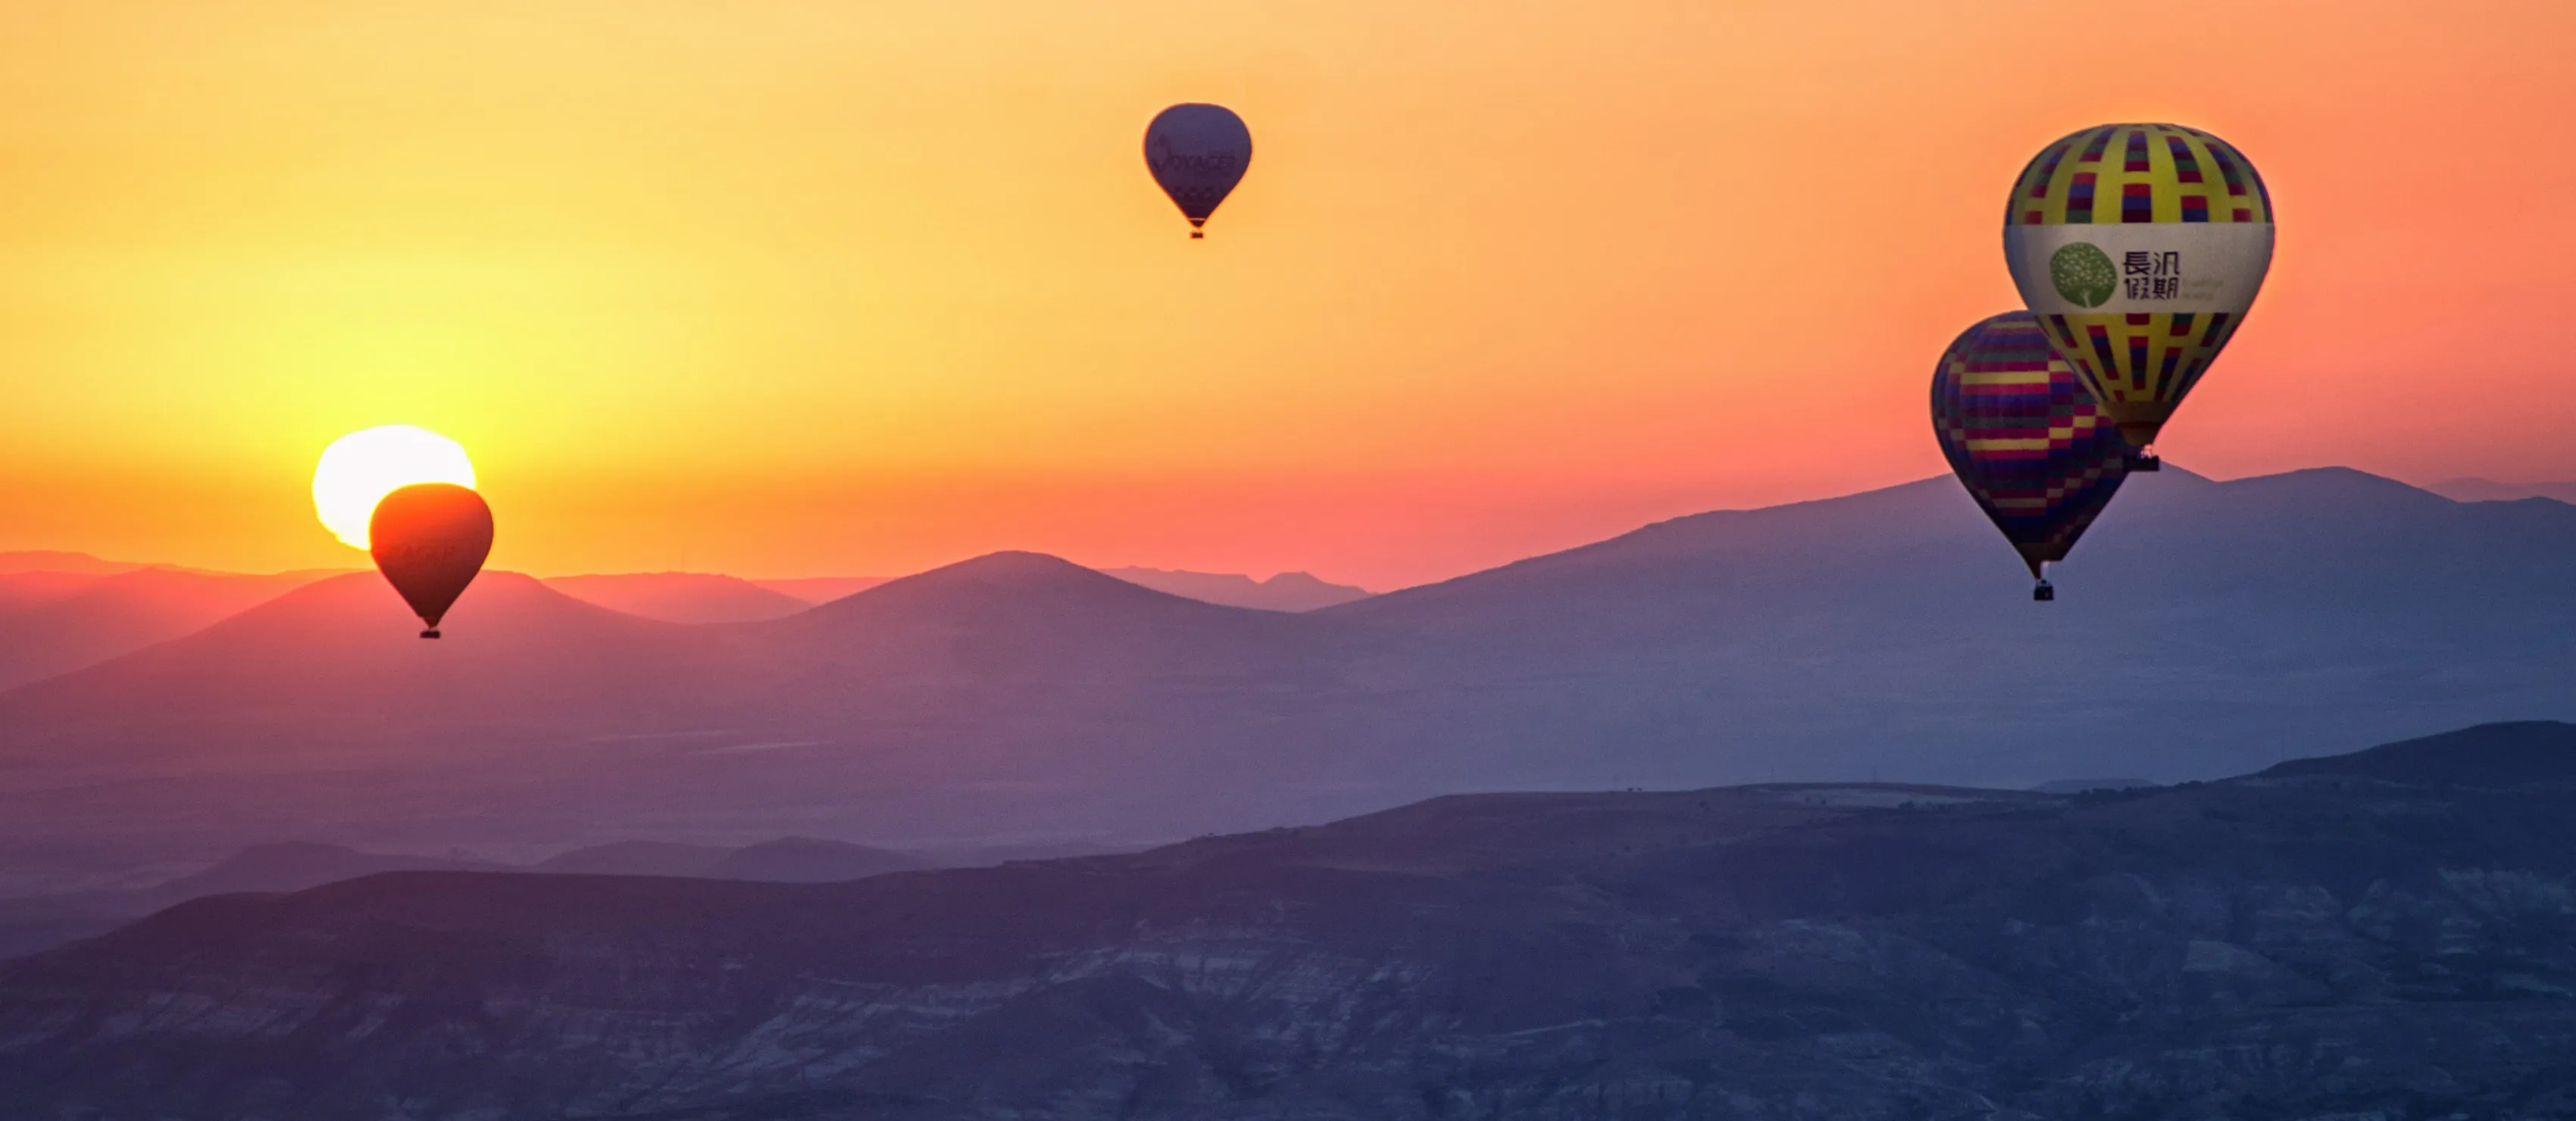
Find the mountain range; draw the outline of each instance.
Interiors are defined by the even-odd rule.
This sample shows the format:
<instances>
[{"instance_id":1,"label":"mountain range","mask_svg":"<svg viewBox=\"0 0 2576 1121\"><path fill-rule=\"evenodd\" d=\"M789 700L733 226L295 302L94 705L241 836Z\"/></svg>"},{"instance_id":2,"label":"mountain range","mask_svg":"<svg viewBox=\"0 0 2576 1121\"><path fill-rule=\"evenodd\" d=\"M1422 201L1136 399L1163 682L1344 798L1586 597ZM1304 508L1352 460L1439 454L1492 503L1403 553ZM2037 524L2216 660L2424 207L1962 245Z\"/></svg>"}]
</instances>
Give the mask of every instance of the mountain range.
<instances>
[{"instance_id":1,"label":"mountain range","mask_svg":"<svg viewBox=\"0 0 2576 1121\"><path fill-rule=\"evenodd\" d=\"M34 573L86 576L111 575L151 566L103 559L84 553L56 550L21 550L17 551L0 551L0 575L16 575Z\"/></svg>"},{"instance_id":2,"label":"mountain range","mask_svg":"<svg viewBox=\"0 0 2576 1121\"><path fill-rule=\"evenodd\" d=\"M642 574L587 575L546 578L547 586L581 600L645 618L680 623L754 622L783 617L884 584L887 579L874 577L749 580L717 574L667 572ZM1134 584L1209 603L1281 611L1307 611L1354 601L1372 594L1362 588L1327 583L1303 572L1280 573L1262 581L1243 575L1128 567L1098 570Z\"/></svg>"},{"instance_id":3,"label":"mountain range","mask_svg":"<svg viewBox=\"0 0 2576 1121\"><path fill-rule=\"evenodd\" d=\"M0 689L52 676L198 630L335 571L319 570L259 576L110 561L73 551L0 552ZM884 584L888 577L832 577L754 580L714 573L660 572L546 577L543 583L576 599L647 619L692 624L760 621L783 617ZM1101 570L1126 581L1206 602L1283 611L1302 611L1354 601L1372 594L1361 588L1331 584L1302 572L1281 573L1262 581L1243 575L1129 567Z\"/></svg>"},{"instance_id":4,"label":"mountain range","mask_svg":"<svg viewBox=\"0 0 2576 1121\"><path fill-rule=\"evenodd\" d=\"M2460 501L2507 501L2539 497L2566 503L2576 503L2576 480L2526 483L2512 483L2472 477L2463 477L2432 484L2424 489Z\"/></svg>"},{"instance_id":5,"label":"mountain range","mask_svg":"<svg viewBox=\"0 0 2576 1121\"><path fill-rule=\"evenodd\" d=\"M12 554L19 564L63 565L0 574L0 690L83 668L150 645L187 635L329 574L320 572L252 575L205 573L158 566L119 567L67 554Z\"/></svg>"},{"instance_id":6,"label":"mountain range","mask_svg":"<svg viewBox=\"0 0 2576 1121\"><path fill-rule=\"evenodd\" d=\"M1690 787L1775 778L2017 787L2103 774L2170 783L2487 719L2576 717L2576 508L2546 499L2465 503L2341 468L2218 483L2172 468L2133 480L2056 577L2061 599L2034 605L2012 555L1953 481L1936 479L1820 502L1682 517L1599 543L1448 581L1299 613L1229 608L1162 593L1039 554L997 554L883 584L780 619L686 626L610 611L523 576L492 572L466 593L439 644L414 641L372 575L319 580L188 636L0 694L0 864L47 891L120 860L209 860L294 824L296 835L355 847L435 852L462 845L511 861L619 838L722 845L791 831L909 849L968 843L1128 843L1327 819L1460 790Z\"/></svg>"},{"instance_id":7,"label":"mountain range","mask_svg":"<svg viewBox=\"0 0 2576 1121\"><path fill-rule=\"evenodd\" d=\"M1329 583L1304 572L1285 572L1257 581L1248 576L1134 567L1101 569L1106 574L1149 588L1221 605L1294 612L1310 611L1365 599L1373 593L1359 587Z\"/></svg>"},{"instance_id":8,"label":"mountain range","mask_svg":"<svg viewBox=\"0 0 2576 1121\"><path fill-rule=\"evenodd\" d=\"M795 598L810 604L821 604L859 593L887 582L890 577L820 577L814 578L769 579L752 581L759 587Z\"/></svg>"},{"instance_id":9,"label":"mountain range","mask_svg":"<svg viewBox=\"0 0 2576 1121\"><path fill-rule=\"evenodd\" d=\"M813 606L813 602L736 577L716 574L666 572L630 574L586 575L547 578L544 584L576 599L647 619L690 624L762 621L792 615Z\"/></svg>"},{"instance_id":10,"label":"mountain range","mask_svg":"<svg viewBox=\"0 0 2576 1121\"><path fill-rule=\"evenodd\" d=\"M1200 839L1144 853L804 885L614 876L395 871L298 893L202 898L91 941L0 966L0 1098L30 1116L100 1118L757 1118L775 1121L998 1118L1969 1118L2544 1118L2576 1113L2576 784L2576 725L2491 725L2218 782L2064 795L1905 784L1768 784L1676 792L1453 795L1326 825Z\"/></svg>"},{"instance_id":11,"label":"mountain range","mask_svg":"<svg viewBox=\"0 0 2576 1121\"><path fill-rule=\"evenodd\" d=\"M171 905L213 895L295 891L383 872L425 870L641 875L774 882L830 882L939 866L973 866L999 862L992 853L971 851L940 859L823 839L788 837L732 848L644 841L617 842L570 851L524 866L493 861L459 851L443 856L363 852L343 846L305 842L282 842L251 846L208 867L142 887L0 898L0 958L18 956L98 934Z\"/></svg>"}]
</instances>

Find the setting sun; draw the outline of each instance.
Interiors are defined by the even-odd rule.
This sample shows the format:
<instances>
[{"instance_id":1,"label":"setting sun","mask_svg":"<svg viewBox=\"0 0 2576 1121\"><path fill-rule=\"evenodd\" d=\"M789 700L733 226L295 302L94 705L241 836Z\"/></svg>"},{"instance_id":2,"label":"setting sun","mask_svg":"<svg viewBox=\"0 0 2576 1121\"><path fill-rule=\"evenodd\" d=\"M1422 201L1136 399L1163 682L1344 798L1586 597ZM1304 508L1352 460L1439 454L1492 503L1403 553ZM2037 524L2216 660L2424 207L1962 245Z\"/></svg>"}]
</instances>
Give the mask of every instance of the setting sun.
<instances>
[{"instance_id":1,"label":"setting sun","mask_svg":"<svg viewBox=\"0 0 2576 1121\"><path fill-rule=\"evenodd\" d=\"M452 439L415 426L395 425L367 429L339 438L325 449L315 470L313 492L318 519L343 542L362 551L369 547L369 521L376 506L388 493L405 486L421 483L450 483L470 488L476 484L472 464L463 447Z\"/></svg>"},{"instance_id":2,"label":"setting sun","mask_svg":"<svg viewBox=\"0 0 2576 1121\"><path fill-rule=\"evenodd\" d=\"M2576 0L2263 0L2225 5L1789 0L1086 0L0 0L0 1118L957 1118L1948 1117L2576 1117L2576 359L2558 264L2576 259L2576 208L2541 204L2576 177Z\"/></svg>"}]
</instances>

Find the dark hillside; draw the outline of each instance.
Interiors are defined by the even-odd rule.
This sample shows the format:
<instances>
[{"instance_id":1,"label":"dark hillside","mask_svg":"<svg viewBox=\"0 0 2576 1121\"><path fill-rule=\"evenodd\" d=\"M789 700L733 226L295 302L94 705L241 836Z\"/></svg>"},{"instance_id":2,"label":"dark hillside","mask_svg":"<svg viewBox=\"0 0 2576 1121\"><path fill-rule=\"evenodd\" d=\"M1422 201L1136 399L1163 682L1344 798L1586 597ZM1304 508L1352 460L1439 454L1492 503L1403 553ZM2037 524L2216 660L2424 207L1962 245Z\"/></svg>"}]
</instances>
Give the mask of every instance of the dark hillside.
<instances>
[{"instance_id":1,"label":"dark hillside","mask_svg":"<svg viewBox=\"0 0 2576 1121\"><path fill-rule=\"evenodd\" d=\"M2352 754L2284 762L2262 772L2263 777L2340 776L2425 786L2508 787L2541 785L2576 786L2576 726L2549 720L2482 725L2449 733L2389 744Z\"/></svg>"},{"instance_id":2,"label":"dark hillside","mask_svg":"<svg viewBox=\"0 0 2576 1121\"><path fill-rule=\"evenodd\" d=\"M1141 854L798 885L627 877L392 873L289 895L202 899L94 941L0 967L0 1097L47 1116L318 1119L399 1114L408 1118L1284 1118L1605 1117L2067 1118L2554 1117L2576 1109L2576 825L2556 760L2528 752L2494 759L2475 788L2258 779L2069 796L1884 785L1767 786L1653 793L1449 797L1325 826L1212 838Z\"/></svg>"}]
</instances>

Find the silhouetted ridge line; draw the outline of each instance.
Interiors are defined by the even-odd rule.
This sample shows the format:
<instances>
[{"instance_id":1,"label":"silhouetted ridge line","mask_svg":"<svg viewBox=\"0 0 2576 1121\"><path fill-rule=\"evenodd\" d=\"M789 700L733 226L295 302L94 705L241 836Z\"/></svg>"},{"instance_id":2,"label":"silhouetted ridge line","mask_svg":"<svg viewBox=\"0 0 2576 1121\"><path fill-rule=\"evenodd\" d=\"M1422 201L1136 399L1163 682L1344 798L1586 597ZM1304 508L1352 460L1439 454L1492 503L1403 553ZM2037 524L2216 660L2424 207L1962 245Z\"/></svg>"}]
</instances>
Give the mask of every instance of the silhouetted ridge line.
<instances>
[{"instance_id":1,"label":"silhouetted ridge line","mask_svg":"<svg viewBox=\"0 0 2576 1121\"><path fill-rule=\"evenodd\" d=\"M89 941L0 965L0 1100L33 1117L224 1116L379 1116L391 1100L418 1117L579 1115L612 1100L623 1117L1018 1116L1064 1118L1563 1116L1744 1116L2270 1117L2567 1115L2566 1052L2576 1021L2576 913L2563 905L2576 839L2563 792L2258 779L2067 796L1901 784L1786 784L1645 793L1519 793L1446 797L1313 827L1209 837L1142 853L816 884L395 871L286 895L203 898ZM2331 761L2370 765L2430 750L2415 740ZM2537 726L2509 724L2443 736L2513 739Z\"/></svg>"},{"instance_id":2,"label":"silhouetted ridge line","mask_svg":"<svg viewBox=\"0 0 2576 1121\"><path fill-rule=\"evenodd\" d=\"M941 620L962 625L997 625L1012 621L1085 620L1124 627L1161 621L1257 618L1279 614L1219 605L1145 587L1046 554L1006 550L893 580L768 625L790 632L830 631L865 622Z\"/></svg>"},{"instance_id":3,"label":"silhouetted ridge line","mask_svg":"<svg viewBox=\"0 0 2576 1121\"><path fill-rule=\"evenodd\" d=\"M2576 785L2576 725L2546 720L2481 725L2452 732L2383 745L2352 754L2285 761L2260 773L2267 778L2326 776L2365 778L2410 785L2505 788L2539 785Z\"/></svg>"},{"instance_id":4,"label":"silhouetted ridge line","mask_svg":"<svg viewBox=\"0 0 2576 1121\"><path fill-rule=\"evenodd\" d=\"M1223 574L1135 567L1103 569L1104 574L1154 589L1222 605L1268 610L1302 612L1367 598L1371 593L1359 587L1328 583L1304 572L1282 572L1260 582L1242 574Z\"/></svg>"},{"instance_id":5,"label":"silhouetted ridge line","mask_svg":"<svg viewBox=\"0 0 2576 1121\"><path fill-rule=\"evenodd\" d=\"M760 621L785 617L809 609L809 602L728 575L670 572L551 577L543 581L547 586L586 602L646 618L668 622L698 624Z\"/></svg>"},{"instance_id":6,"label":"silhouetted ridge line","mask_svg":"<svg viewBox=\"0 0 2576 1121\"><path fill-rule=\"evenodd\" d=\"M27 597L14 605L0 600L0 690L96 665L149 646L193 634L315 581L320 573L290 573L263 576L205 573L165 567L141 567L103 574L89 574L51 594ZM34 574L21 574L0 580L25 586L35 580Z\"/></svg>"},{"instance_id":7,"label":"silhouetted ridge line","mask_svg":"<svg viewBox=\"0 0 2576 1121\"><path fill-rule=\"evenodd\" d=\"M2020 562L1951 479L1774 509L1701 515L1446 583L1301 615L1222 607L1138 587L1049 556L1002 553L923 573L785 619L707 627L656 623L577 602L517 577L487 576L457 606L448 649L419 651L395 596L371 575L325 582L192 636L0 697L0 790L20 858L49 861L66 835L164 838L184 827L191 853L273 839L279 821L367 822L312 840L442 851L511 830L515 850L626 837L727 837L850 830L904 848L999 835L1134 842L1349 815L1449 790L1684 788L1755 779L1858 778L2012 787L2089 774L2172 783L2508 714L2576 718L2576 509L2549 503L2454 503L2352 471L2320 471L2216 484L2175 468L2133 481L2056 574L2060 602L2034 610Z\"/></svg>"}]
</instances>

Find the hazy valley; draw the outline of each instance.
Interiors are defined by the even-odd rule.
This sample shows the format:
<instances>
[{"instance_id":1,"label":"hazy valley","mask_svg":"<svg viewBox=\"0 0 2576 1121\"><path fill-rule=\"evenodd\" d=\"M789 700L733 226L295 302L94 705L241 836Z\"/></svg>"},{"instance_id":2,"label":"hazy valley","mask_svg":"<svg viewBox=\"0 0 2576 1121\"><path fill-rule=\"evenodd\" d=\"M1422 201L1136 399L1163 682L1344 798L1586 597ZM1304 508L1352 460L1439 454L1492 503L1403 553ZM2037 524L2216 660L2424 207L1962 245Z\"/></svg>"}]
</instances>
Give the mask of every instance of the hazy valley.
<instances>
[{"instance_id":1,"label":"hazy valley","mask_svg":"<svg viewBox=\"0 0 2576 1121\"><path fill-rule=\"evenodd\" d=\"M1069 842L1114 846L1333 818L1454 791L1693 787L1743 781L1877 780L2008 787L2107 774L2174 782L2490 719L2576 717L2576 509L2548 499L2463 503L2343 469L2216 483L2177 470L2138 478L2058 577L2060 602L2032 605L2017 567L1949 479L1774 509L1699 515L1467 577L1301 613L1232 609L1158 592L1039 555L1004 553L905 578L776 618L689 626L609 610L520 575L489 573L466 594L442 643L417 642L372 573L316 579L187 635L0 693L0 851L24 895L92 887L105 870L199 868L245 846L289 839L527 863L583 845L641 839L735 847L792 833L895 848Z\"/></svg>"}]
</instances>

